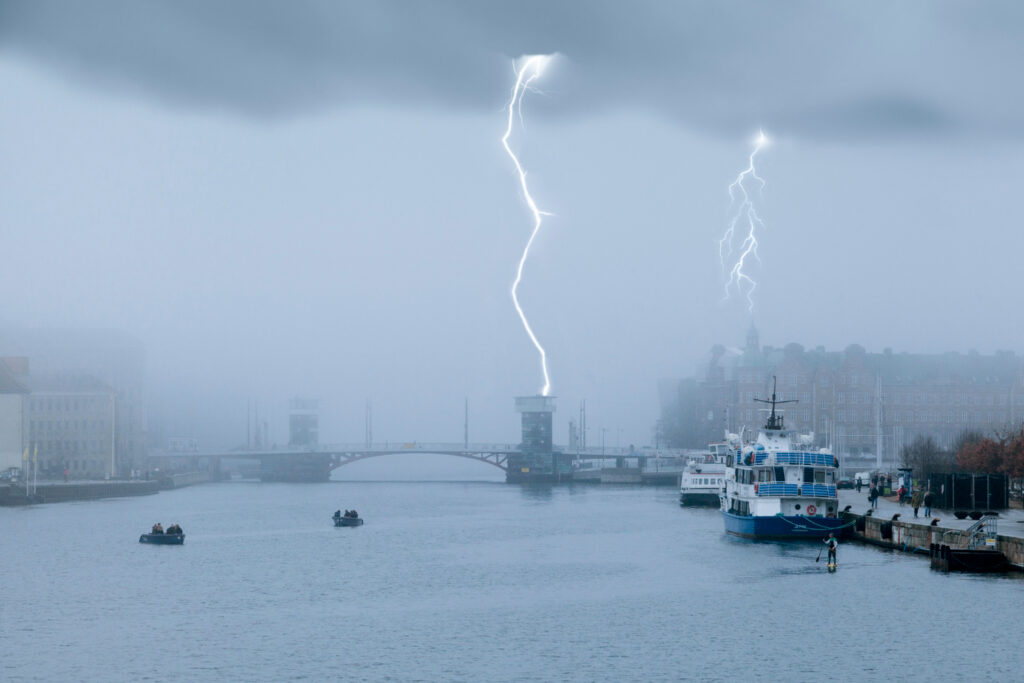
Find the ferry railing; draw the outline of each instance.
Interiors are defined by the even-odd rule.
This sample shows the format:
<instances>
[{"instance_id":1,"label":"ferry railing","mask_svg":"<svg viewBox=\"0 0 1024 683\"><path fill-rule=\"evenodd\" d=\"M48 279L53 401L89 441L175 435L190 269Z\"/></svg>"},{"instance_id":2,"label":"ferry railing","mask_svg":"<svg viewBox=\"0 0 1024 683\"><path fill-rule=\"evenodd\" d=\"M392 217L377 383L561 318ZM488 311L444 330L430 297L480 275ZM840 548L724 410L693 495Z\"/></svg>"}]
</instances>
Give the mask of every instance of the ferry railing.
<instances>
[{"instance_id":1,"label":"ferry railing","mask_svg":"<svg viewBox=\"0 0 1024 683\"><path fill-rule=\"evenodd\" d=\"M754 464L763 464L771 455L775 455L775 463L780 465L825 466L835 467L836 461L834 454L803 452L781 452L769 453L756 453L754 457Z\"/></svg>"},{"instance_id":2,"label":"ferry railing","mask_svg":"<svg viewBox=\"0 0 1024 683\"><path fill-rule=\"evenodd\" d=\"M823 497L836 498L836 487L833 485L804 483L802 486L802 495L807 496Z\"/></svg>"},{"instance_id":3,"label":"ferry railing","mask_svg":"<svg viewBox=\"0 0 1024 683\"><path fill-rule=\"evenodd\" d=\"M777 482L770 483L766 482L757 484L757 496L794 496L798 495L798 484Z\"/></svg>"},{"instance_id":4,"label":"ferry railing","mask_svg":"<svg viewBox=\"0 0 1024 683\"><path fill-rule=\"evenodd\" d=\"M806 496L832 498L836 498L836 487L831 485L807 483L801 484L776 482L757 483L757 496Z\"/></svg>"}]
</instances>

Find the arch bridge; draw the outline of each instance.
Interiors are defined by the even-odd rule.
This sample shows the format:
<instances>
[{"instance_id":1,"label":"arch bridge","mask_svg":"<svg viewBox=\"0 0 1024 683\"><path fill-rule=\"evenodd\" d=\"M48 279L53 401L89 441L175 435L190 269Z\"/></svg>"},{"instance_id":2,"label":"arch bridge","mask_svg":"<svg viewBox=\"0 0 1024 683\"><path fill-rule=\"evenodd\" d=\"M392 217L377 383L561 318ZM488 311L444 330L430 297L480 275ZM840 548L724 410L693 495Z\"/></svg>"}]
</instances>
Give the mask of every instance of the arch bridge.
<instances>
[{"instance_id":1,"label":"arch bridge","mask_svg":"<svg viewBox=\"0 0 1024 683\"><path fill-rule=\"evenodd\" d=\"M501 443L435 443L410 441L367 444L330 444L311 446L290 446L210 452L165 453L160 456L168 465L188 463L194 469L220 470L220 460L225 458L260 461L260 478L265 481L320 482L329 480L331 471L357 461L383 456L401 454L432 454L454 456L487 463L509 474L509 460L522 454L518 444ZM599 451L568 453L561 447L555 446L554 451L579 460L597 460L622 456L636 456L640 454L626 448L603 448Z\"/></svg>"},{"instance_id":2,"label":"arch bridge","mask_svg":"<svg viewBox=\"0 0 1024 683\"><path fill-rule=\"evenodd\" d=\"M487 463L507 472L509 456L519 452L517 444L463 444L404 442L393 444L389 443L354 446L350 445L334 446L320 446L317 450L328 450L330 459L330 471L360 460L389 455L417 453L455 456Z\"/></svg>"}]
</instances>

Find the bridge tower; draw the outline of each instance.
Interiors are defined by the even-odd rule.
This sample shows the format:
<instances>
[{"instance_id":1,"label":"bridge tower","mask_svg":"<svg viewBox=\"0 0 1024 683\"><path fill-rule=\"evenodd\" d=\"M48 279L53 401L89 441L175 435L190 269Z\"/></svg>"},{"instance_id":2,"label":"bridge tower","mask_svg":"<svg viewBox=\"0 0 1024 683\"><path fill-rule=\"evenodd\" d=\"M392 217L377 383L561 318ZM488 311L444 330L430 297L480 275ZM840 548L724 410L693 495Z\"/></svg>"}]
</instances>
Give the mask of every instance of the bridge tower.
<instances>
[{"instance_id":1,"label":"bridge tower","mask_svg":"<svg viewBox=\"0 0 1024 683\"><path fill-rule=\"evenodd\" d=\"M555 410L554 397L538 395L515 398L515 410L521 414L521 441L518 454L509 455L506 480L510 482L541 481L559 481L571 479L571 456L554 452L553 441L552 415Z\"/></svg>"},{"instance_id":2,"label":"bridge tower","mask_svg":"<svg viewBox=\"0 0 1024 683\"><path fill-rule=\"evenodd\" d=\"M289 446L293 449L307 451L287 457L274 456L269 454L261 458L261 481L315 482L328 481L330 474L330 455L316 450L319 441L318 420L318 403L315 399L293 398L289 403Z\"/></svg>"},{"instance_id":3,"label":"bridge tower","mask_svg":"<svg viewBox=\"0 0 1024 683\"><path fill-rule=\"evenodd\" d=\"M318 425L318 401L314 399L292 398L289 404L289 446L316 446L319 440Z\"/></svg>"}]
</instances>

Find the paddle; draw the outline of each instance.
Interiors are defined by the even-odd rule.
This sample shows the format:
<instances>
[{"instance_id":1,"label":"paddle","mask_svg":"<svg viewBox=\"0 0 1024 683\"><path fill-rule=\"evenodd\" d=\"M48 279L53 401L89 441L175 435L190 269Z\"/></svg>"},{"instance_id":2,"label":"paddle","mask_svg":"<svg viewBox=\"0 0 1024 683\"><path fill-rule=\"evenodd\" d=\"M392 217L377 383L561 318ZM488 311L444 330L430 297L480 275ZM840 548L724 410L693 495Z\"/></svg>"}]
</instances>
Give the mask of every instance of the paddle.
<instances>
[{"instance_id":1,"label":"paddle","mask_svg":"<svg viewBox=\"0 0 1024 683\"><path fill-rule=\"evenodd\" d=\"M820 561L820 556L822 552L823 548L821 548L815 561L816 563Z\"/></svg>"}]
</instances>

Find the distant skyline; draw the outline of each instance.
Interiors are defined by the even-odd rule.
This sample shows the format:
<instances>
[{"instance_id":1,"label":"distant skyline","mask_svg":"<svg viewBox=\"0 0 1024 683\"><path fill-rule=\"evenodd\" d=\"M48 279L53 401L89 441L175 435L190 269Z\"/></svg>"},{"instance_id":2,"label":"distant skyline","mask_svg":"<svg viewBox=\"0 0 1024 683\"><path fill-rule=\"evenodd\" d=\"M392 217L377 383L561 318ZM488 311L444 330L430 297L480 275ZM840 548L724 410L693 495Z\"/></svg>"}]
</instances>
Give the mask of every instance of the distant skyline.
<instances>
[{"instance_id":1,"label":"distant skyline","mask_svg":"<svg viewBox=\"0 0 1024 683\"><path fill-rule=\"evenodd\" d=\"M464 398L470 399L471 439L515 441L519 429L511 398L538 390L537 359L510 301L510 287L530 223L501 142L515 57L556 52L515 140L539 203L553 213L532 252L519 294L549 354L558 443L586 397L593 442L602 427L625 444L650 444L658 411L658 379L693 375L714 343L739 346L752 321L764 344L918 352L1024 350L1016 278L1024 237L1016 227L1015 189L1024 182L1021 94L1012 85L1022 67L1024 9L1013 3L778 4L528 3L512 6L463 2L343 4L277 4L0 2L0 74L8 94L0 108L5 147L0 165L5 251L0 327L115 328L137 336L147 349L147 386L155 416L174 416L168 430L233 434L245 423L245 402L256 399L282 426L289 397L320 398L323 441L362 441L364 401L374 401L375 434L391 440L461 441ZM753 316L741 300L724 301L717 242L730 216L728 190L761 128L773 139L757 160L766 183L759 208L765 221Z\"/></svg>"}]
</instances>

